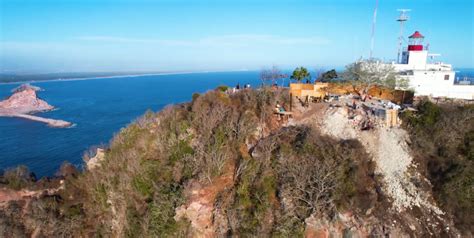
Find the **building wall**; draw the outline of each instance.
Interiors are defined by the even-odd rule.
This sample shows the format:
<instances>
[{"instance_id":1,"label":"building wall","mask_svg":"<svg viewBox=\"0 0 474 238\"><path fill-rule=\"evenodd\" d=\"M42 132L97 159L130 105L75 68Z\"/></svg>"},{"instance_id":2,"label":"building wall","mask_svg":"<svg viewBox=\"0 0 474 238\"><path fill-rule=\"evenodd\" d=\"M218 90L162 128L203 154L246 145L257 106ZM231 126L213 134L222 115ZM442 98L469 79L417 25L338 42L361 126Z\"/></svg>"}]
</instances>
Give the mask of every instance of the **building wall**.
<instances>
[{"instance_id":1,"label":"building wall","mask_svg":"<svg viewBox=\"0 0 474 238\"><path fill-rule=\"evenodd\" d=\"M428 51L405 51L402 60L402 64L392 64L396 70L400 72L403 77L408 79L410 88L415 91L415 96L423 96L442 97L473 100L474 98L474 86L466 85L454 85L455 77L455 73L452 69L452 65L441 63L427 64Z\"/></svg>"},{"instance_id":2,"label":"building wall","mask_svg":"<svg viewBox=\"0 0 474 238\"><path fill-rule=\"evenodd\" d=\"M409 78L410 86L415 92L415 96L422 96L443 97L463 99L474 99L474 86L466 85L454 85L455 73L454 71L413 71L413 75L406 76Z\"/></svg>"},{"instance_id":3,"label":"building wall","mask_svg":"<svg viewBox=\"0 0 474 238\"><path fill-rule=\"evenodd\" d=\"M409 52L408 61L408 65L413 69L425 69L426 67L426 62L428 54L428 52L426 51L411 51Z\"/></svg>"}]
</instances>

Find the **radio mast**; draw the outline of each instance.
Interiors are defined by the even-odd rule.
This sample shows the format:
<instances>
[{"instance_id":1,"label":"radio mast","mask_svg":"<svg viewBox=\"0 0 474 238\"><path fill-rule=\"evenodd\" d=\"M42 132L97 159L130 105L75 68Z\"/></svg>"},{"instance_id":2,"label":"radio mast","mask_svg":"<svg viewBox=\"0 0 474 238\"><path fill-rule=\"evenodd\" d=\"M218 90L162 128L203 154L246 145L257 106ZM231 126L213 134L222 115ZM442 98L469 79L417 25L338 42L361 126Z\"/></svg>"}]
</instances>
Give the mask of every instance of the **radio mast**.
<instances>
[{"instance_id":1,"label":"radio mast","mask_svg":"<svg viewBox=\"0 0 474 238\"><path fill-rule=\"evenodd\" d=\"M373 16L372 28L371 37L371 43L370 50L369 59L372 59L373 54L374 42L375 28L376 24L376 20L378 4L378 2L380 1L376 0L376 3Z\"/></svg>"},{"instance_id":2,"label":"radio mast","mask_svg":"<svg viewBox=\"0 0 474 238\"><path fill-rule=\"evenodd\" d=\"M403 41L403 31L404 23L409 20L408 12L412 10L410 9L398 9L396 10L400 12L400 15L397 21L400 22L400 28L399 43L398 50L397 63L400 63L400 59L402 47Z\"/></svg>"}]
</instances>

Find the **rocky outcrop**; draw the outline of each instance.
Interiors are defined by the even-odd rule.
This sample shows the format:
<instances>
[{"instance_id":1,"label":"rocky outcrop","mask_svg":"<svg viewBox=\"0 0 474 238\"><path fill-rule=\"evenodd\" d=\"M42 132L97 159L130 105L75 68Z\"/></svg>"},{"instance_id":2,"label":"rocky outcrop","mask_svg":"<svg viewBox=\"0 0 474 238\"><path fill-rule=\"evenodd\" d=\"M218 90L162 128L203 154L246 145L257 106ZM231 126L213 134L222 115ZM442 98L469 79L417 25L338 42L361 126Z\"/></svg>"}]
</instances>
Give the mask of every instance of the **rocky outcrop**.
<instances>
[{"instance_id":1,"label":"rocky outcrop","mask_svg":"<svg viewBox=\"0 0 474 238\"><path fill-rule=\"evenodd\" d=\"M44 111L48 111L54 109L54 107L50 105L45 101L39 98L38 97L36 92L40 89L32 86L25 84L13 90L14 93L8 98L5 100L0 102L0 113L25 114Z\"/></svg>"},{"instance_id":2,"label":"rocky outcrop","mask_svg":"<svg viewBox=\"0 0 474 238\"><path fill-rule=\"evenodd\" d=\"M41 99L37 96L37 93L40 89L37 87L32 86L28 84L24 84L13 90L12 89L13 94L5 100L0 101L0 116L9 117L18 117L41 122L45 123L52 127L68 127L72 125L72 123L65 121L45 118L29 115L28 114L39 112L49 111L54 109L54 107L50 105L45 101Z\"/></svg>"},{"instance_id":3,"label":"rocky outcrop","mask_svg":"<svg viewBox=\"0 0 474 238\"><path fill-rule=\"evenodd\" d=\"M216 231L218 226L219 226L215 212L216 207L215 206L216 197L225 190L231 188L233 184L233 172L234 168L229 165L224 174L216 179L211 184L204 185L196 181L190 184L186 190L189 191L187 197L188 202L180 207L176 208L175 220L187 219L191 222L191 226L193 237L216 237L217 235Z\"/></svg>"},{"instance_id":4,"label":"rocky outcrop","mask_svg":"<svg viewBox=\"0 0 474 238\"><path fill-rule=\"evenodd\" d=\"M87 161L86 160L86 165L88 170L92 170L100 166L100 164L105 158L105 150L101 148L97 148L95 156L94 156Z\"/></svg>"}]
</instances>

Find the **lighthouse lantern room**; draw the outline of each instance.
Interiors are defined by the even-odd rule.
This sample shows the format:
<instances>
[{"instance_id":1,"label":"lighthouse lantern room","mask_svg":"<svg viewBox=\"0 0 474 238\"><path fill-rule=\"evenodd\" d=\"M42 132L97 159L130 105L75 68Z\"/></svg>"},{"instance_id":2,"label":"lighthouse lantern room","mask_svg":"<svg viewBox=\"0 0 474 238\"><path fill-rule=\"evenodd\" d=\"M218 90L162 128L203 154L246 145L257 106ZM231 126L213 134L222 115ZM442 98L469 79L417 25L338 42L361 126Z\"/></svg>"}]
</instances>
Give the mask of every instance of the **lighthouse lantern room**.
<instances>
[{"instance_id":1,"label":"lighthouse lantern room","mask_svg":"<svg viewBox=\"0 0 474 238\"><path fill-rule=\"evenodd\" d=\"M415 31L410 37L409 35L409 42L408 51L422 51L423 49L423 43L424 37L419 31Z\"/></svg>"},{"instance_id":2,"label":"lighthouse lantern room","mask_svg":"<svg viewBox=\"0 0 474 238\"><path fill-rule=\"evenodd\" d=\"M400 63L410 65L410 68L415 69L424 69L426 66L428 53L426 49L424 48L423 43L424 37L419 31L415 31L409 38L408 47L403 51L401 61Z\"/></svg>"}]
</instances>

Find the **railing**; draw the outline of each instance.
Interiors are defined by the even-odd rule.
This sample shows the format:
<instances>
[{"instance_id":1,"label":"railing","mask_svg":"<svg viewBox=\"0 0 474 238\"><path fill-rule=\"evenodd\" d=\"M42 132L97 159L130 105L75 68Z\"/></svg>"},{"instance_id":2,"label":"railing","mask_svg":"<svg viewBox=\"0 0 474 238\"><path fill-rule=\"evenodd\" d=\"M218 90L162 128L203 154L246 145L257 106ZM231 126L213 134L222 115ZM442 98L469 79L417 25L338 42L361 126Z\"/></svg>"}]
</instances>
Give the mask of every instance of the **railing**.
<instances>
[{"instance_id":1,"label":"railing","mask_svg":"<svg viewBox=\"0 0 474 238\"><path fill-rule=\"evenodd\" d=\"M457 76L455 84L462 85L474 85L474 78L470 77L466 77L466 76L461 79L458 77Z\"/></svg>"}]
</instances>

